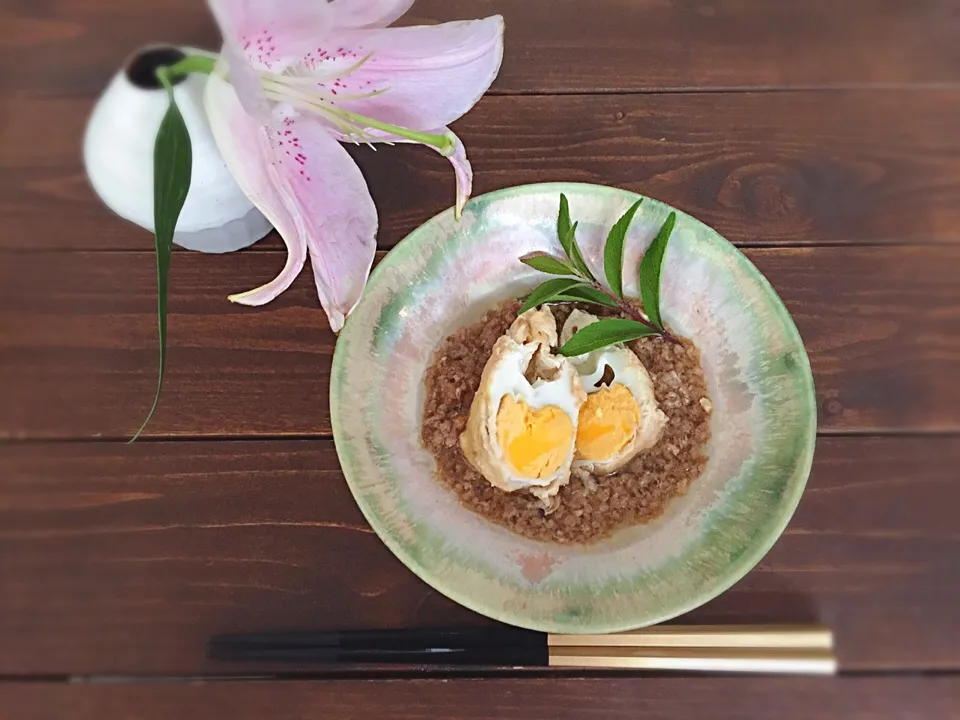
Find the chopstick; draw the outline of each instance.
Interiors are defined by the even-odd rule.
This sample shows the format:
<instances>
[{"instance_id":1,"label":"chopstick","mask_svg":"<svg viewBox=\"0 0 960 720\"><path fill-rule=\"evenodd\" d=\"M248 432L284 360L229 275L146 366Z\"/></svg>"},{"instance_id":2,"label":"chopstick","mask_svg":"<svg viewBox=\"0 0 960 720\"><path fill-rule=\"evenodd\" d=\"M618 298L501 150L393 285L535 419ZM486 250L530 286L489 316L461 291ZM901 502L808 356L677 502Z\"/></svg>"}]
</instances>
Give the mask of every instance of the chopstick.
<instances>
[{"instance_id":1,"label":"chopstick","mask_svg":"<svg viewBox=\"0 0 960 720\"><path fill-rule=\"evenodd\" d=\"M730 648L652 647L601 647L560 648L549 656L549 667L604 669L621 669L698 672L833 675L837 669L836 659L830 650L816 649Z\"/></svg>"},{"instance_id":2,"label":"chopstick","mask_svg":"<svg viewBox=\"0 0 960 720\"><path fill-rule=\"evenodd\" d=\"M671 647L734 648L740 647L755 648L815 648L831 650L833 646L833 637L828 627L813 625L771 625L737 626L718 625L686 626L659 625L636 631L603 635L548 635L548 646L553 647Z\"/></svg>"},{"instance_id":3,"label":"chopstick","mask_svg":"<svg viewBox=\"0 0 960 720\"><path fill-rule=\"evenodd\" d=\"M428 629L266 633L247 635L220 635L209 640L208 656L216 660L324 663L334 664L355 663L438 665L479 665L743 673L835 674L837 667L831 631L821 626L762 625L754 626L691 626L669 625L610 635L573 635L547 634L511 628L495 629L435 630Z\"/></svg>"},{"instance_id":4,"label":"chopstick","mask_svg":"<svg viewBox=\"0 0 960 720\"><path fill-rule=\"evenodd\" d=\"M813 674L834 674L837 670L831 630L821 626L665 626L650 627L639 631L606 635L548 635L549 665L555 667L604 668L714 672Z\"/></svg>"}]
</instances>

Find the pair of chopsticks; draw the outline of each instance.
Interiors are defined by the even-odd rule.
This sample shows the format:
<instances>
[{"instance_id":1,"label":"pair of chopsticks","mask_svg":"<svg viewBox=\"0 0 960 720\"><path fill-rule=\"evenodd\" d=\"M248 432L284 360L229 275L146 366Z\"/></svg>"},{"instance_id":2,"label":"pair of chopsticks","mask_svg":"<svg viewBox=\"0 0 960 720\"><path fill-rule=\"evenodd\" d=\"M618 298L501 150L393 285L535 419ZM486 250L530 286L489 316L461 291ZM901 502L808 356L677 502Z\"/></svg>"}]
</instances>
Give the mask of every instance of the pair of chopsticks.
<instances>
[{"instance_id":1,"label":"pair of chopsticks","mask_svg":"<svg viewBox=\"0 0 960 720\"><path fill-rule=\"evenodd\" d=\"M512 628L494 629L436 630L429 629L267 633L213 636L207 646L208 657L218 660L343 664L370 663L383 664L585 668L696 672L834 675L837 669L831 630L820 626L696 626L662 625L631 632L606 635L574 635L548 634Z\"/></svg>"}]
</instances>

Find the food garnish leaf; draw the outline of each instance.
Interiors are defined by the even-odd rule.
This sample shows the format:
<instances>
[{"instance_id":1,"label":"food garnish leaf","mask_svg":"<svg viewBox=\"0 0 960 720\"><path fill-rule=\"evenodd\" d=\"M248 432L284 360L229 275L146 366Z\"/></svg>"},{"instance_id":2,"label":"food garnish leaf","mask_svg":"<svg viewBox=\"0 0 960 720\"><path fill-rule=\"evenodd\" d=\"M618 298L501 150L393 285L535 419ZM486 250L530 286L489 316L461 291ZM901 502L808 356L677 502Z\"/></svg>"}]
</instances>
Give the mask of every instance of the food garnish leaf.
<instances>
[{"instance_id":1,"label":"food garnish leaf","mask_svg":"<svg viewBox=\"0 0 960 720\"><path fill-rule=\"evenodd\" d=\"M578 223L571 223L568 200L562 192L560 198L560 206L557 224L557 233L558 239L564 251L576 269L578 275L591 281L595 280L584 260L576 239L576 231Z\"/></svg>"},{"instance_id":2,"label":"food garnish leaf","mask_svg":"<svg viewBox=\"0 0 960 720\"><path fill-rule=\"evenodd\" d=\"M557 279L548 280L538 286L527 298L517 314L521 314L539 305L549 301L558 295L561 295L567 292L572 288L583 285L582 281L572 278L555 278Z\"/></svg>"},{"instance_id":3,"label":"food garnish leaf","mask_svg":"<svg viewBox=\"0 0 960 720\"><path fill-rule=\"evenodd\" d=\"M657 330L634 320L619 318L605 318L585 326L572 336L558 351L560 355L571 357L583 354L600 348L619 343L631 341L646 336L660 334Z\"/></svg>"},{"instance_id":4,"label":"food garnish leaf","mask_svg":"<svg viewBox=\"0 0 960 720\"><path fill-rule=\"evenodd\" d=\"M667 244L676 223L676 213L672 211L649 247L644 254L640 266L640 279L641 298L644 310L651 322L659 328L663 329L660 307L660 280L663 260Z\"/></svg>"},{"instance_id":5,"label":"food garnish leaf","mask_svg":"<svg viewBox=\"0 0 960 720\"><path fill-rule=\"evenodd\" d=\"M525 264L532 268L544 273L563 276L577 276L577 271L569 262L548 253L542 251L530 253L520 258L520 262Z\"/></svg>"},{"instance_id":6,"label":"food garnish leaf","mask_svg":"<svg viewBox=\"0 0 960 720\"><path fill-rule=\"evenodd\" d=\"M562 295L554 296L553 301L572 302L586 302L612 308L618 308L617 303L601 291L587 285L573 287L567 290Z\"/></svg>"},{"instance_id":7,"label":"food garnish leaf","mask_svg":"<svg viewBox=\"0 0 960 720\"><path fill-rule=\"evenodd\" d=\"M623 298L623 286L622 279L625 238L631 223L638 209L643 201L643 197L629 208L626 212L610 230L604 248L604 270L607 281L613 293L619 298Z\"/></svg>"},{"instance_id":8,"label":"food garnish leaf","mask_svg":"<svg viewBox=\"0 0 960 720\"><path fill-rule=\"evenodd\" d=\"M519 258L527 265L547 274L563 276L544 282L528 296L520 309L521 314L541 304L553 302L578 302L594 304L618 310L627 318L605 318L582 329L559 351L562 355L572 356L610 345L656 334L672 344L680 342L661 323L659 297L660 274L666 245L676 221L676 214L672 212L641 261L640 282L644 312L624 296L622 277L626 235L643 198L636 201L610 230L604 249L604 270L610 290L596 280L585 263L575 238L577 223L571 222L568 199L561 193L557 228L558 238L568 260L545 252L534 252Z\"/></svg>"},{"instance_id":9,"label":"food garnish leaf","mask_svg":"<svg viewBox=\"0 0 960 720\"><path fill-rule=\"evenodd\" d=\"M592 282L596 280L584 260L576 239L576 231L578 226L578 222L574 222L569 231L567 243L570 248L569 256L573 264L577 269L579 275L584 278Z\"/></svg>"},{"instance_id":10,"label":"food garnish leaf","mask_svg":"<svg viewBox=\"0 0 960 720\"><path fill-rule=\"evenodd\" d=\"M560 199L560 206L557 225L557 236L567 256L571 258L571 251L568 244L570 237L571 220L568 201L565 195L561 192Z\"/></svg>"}]
</instances>

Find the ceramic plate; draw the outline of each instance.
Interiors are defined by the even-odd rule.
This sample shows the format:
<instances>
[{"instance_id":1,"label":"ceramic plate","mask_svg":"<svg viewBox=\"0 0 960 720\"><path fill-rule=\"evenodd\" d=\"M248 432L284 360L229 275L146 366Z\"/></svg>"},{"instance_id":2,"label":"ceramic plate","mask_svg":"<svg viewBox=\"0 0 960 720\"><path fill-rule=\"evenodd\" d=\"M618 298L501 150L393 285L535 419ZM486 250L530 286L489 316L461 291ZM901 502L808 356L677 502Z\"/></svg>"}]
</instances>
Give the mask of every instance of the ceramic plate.
<instances>
[{"instance_id":1,"label":"ceramic plate","mask_svg":"<svg viewBox=\"0 0 960 720\"><path fill-rule=\"evenodd\" d=\"M403 563L435 589L471 609L504 622L549 632L613 632L650 625L684 613L721 593L748 572L773 545L795 510L809 473L815 443L816 409L810 366L799 333L775 291L745 256L710 228L680 211L661 274L664 321L698 344L714 408L708 466L683 497L672 499L664 515L651 523L621 530L607 540L588 546L562 546L529 540L495 525L461 506L454 495L434 478L435 461L420 444L424 373L438 344L455 329L473 321L500 300L529 292L544 277L516 260L535 249L561 253L555 234L560 192L566 193L585 258L598 277L602 277L602 250L608 229L639 196L619 189L560 182L510 188L472 199L458 223L449 210L421 226L391 251L373 273L362 300L338 339L332 368L331 409L336 446L349 487L371 526ZM626 245L624 268L633 268L672 208L647 198L632 224ZM625 270L624 291L638 297L635 274Z\"/></svg>"}]
</instances>

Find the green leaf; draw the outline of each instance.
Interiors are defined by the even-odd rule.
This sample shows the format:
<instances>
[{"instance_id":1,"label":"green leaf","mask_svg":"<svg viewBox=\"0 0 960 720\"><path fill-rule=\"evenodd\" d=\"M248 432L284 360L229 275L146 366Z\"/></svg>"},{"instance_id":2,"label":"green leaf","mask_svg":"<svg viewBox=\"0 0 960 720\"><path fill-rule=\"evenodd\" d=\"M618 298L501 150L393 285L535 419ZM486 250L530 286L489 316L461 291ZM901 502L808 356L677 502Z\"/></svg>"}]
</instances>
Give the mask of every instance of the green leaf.
<instances>
[{"instance_id":1,"label":"green leaf","mask_svg":"<svg viewBox=\"0 0 960 720\"><path fill-rule=\"evenodd\" d=\"M561 192L560 199L560 206L557 225L557 236L564 250L568 257L572 257L571 250L569 245L570 239L570 235L571 221L568 201L565 195Z\"/></svg>"},{"instance_id":2,"label":"green leaf","mask_svg":"<svg viewBox=\"0 0 960 720\"><path fill-rule=\"evenodd\" d=\"M584 261L575 236L578 223L571 224L568 200L562 192L560 198L560 207L557 225L557 231L558 239L567 256L571 261L579 276L593 280L595 279Z\"/></svg>"},{"instance_id":3,"label":"green leaf","mask_svg":"<svg viewBox=\"0 0 960 720\"><path fill-rule=\"evenodd\" d=\"M582 282L576 279L564 278L558 278L546 281L539 286L527 297L518 314L520 314L550 300L555 296L565 293L574 287L582 285Z\"/></svg>"},{"instance_id":4,"label":"green leaf","mask_svg":"<svg viewBox=\"0 0 960 720\"><path fill-rule=\"evenodd\" d=\"M646 336L659 334L658 331L634 320L615 318L605 318L584 327L572 336L559 350L559 354L568 357L580 355L600 348L619 343L631 341Z\"/></svg>"},{"instance_id":5,"label":"green leaf","mask_svg":"<svg viewBox=\"0 0 960 720\"><path fill-rule=\"evenodd\" d=\"M578 287L573 287L567 290L561 295L555 296L554 301L573 302L583 302L595 304L613 308L619 307L614 301L602 292L585 284Z\"/></svg>"},{"instance_id":6,"label":"green leaf","mask_svg":"<svg viewBox=\"0 0 960 720\"><path fill-rule=\"evenodd\" d=\"M671 212L655 238L643 256L640 267L640 280L641 298L644 310L648 318L659 328L663 329L660 308L660 280L663 260L667 244L676 223L676 212Z\"/></svg>"},{"instance_id":7,"label":"green leaf","mask_svg":"<svg viewBox=\"0 0 960 720\"><path fill-rule=\"evenodd\" d=\"M642 197L627 210L609 232L604 249L604 269L607 280L614 294L618 297L623 298L622 279L623 261L625 240L629 227L638 209L643 201Z\"/></svg>"},{"instance_id":8,"label":"green leaf","mask_svg":"<svg viewBox=\"0 0 960 720\"><path fill-rule=\"evenodd\" d=\"M584 260L575 237L578 224L576 221L570 228L568 234L567 243L569 246L569 256L579 275L586 279L595 282L595 278L590 271Z\"/></svg>"},{"instance_id":9,"label":"green leaf","mask_svg":"<svg viewBox=\"0 0 960 720\"><path fill-rule=\"evenodd\" d=\"M167 311L167 289L174 231L190 187L192 163L192 153L190 137L180 112L175 102L171 85L164 69L159 69L158 76L168 91L169 106L163 118L155 140L154 155L154 215L157 270L157 295L159 347L159 363L157 389L151 409L137 432L130 442L134 441L141 435L157 407L163 383L166 357Z\"/></svg>"},{"instance_id":10,"label":"green leaf","mask_svg":"<svg viewBox=\"0 0 960 720\"><path fill-rule=\"evenodd\" d=\"M566 261L544 252L534 252L519 258L521 262L539 271L550 274L564 276L577 275L577 271Z\"/></svg>"}]
</instances>

